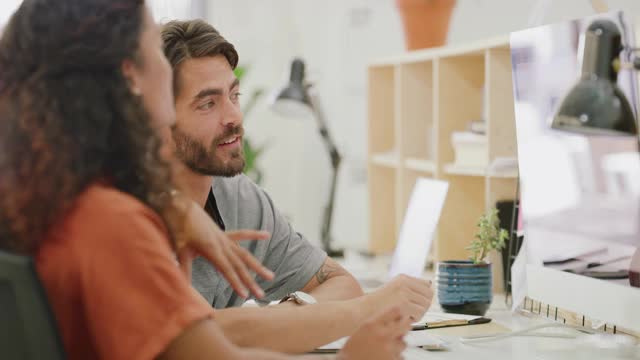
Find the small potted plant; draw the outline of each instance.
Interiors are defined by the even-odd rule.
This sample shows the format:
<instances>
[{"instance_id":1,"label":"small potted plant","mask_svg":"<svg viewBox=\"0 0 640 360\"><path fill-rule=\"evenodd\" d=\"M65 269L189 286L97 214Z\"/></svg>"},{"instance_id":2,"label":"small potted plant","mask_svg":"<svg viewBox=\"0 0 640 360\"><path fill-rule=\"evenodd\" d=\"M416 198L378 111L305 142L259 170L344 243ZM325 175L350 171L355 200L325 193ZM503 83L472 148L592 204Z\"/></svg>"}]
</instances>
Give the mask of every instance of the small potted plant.
<instances>
[{"instance_id":1,"label":"small potted plant","mask_svg":"<svg viewBox=\"0 0 640 360\"><path fill-rule=\"evenodd\" d=\"M507 231L500 228L497 208L493 208L478 220L478 231L475 238L467 249L471 251L470 261L446 261L438 263L437 272L438 301L445 312L458 313L483 316L492 302L492 278L491 263L485 260L491 251L503 249L509 236Z\"/></svg>"}]
</instances>

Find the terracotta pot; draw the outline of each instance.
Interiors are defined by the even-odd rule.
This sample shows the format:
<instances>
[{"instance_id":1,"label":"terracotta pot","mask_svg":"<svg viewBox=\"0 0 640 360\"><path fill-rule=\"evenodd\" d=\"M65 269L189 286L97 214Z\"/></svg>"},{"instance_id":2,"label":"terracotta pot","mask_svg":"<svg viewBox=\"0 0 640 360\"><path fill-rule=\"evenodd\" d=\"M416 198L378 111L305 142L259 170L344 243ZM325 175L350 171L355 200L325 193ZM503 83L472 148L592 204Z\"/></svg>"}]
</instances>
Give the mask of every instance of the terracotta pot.
<instances>
[{"instance_id":1,"label":"terracotta pot","mask_svg":"<svg viewBox=\"0 0 640 360\"><path fill-rule=\"evenodd\" d=\"M411 50L442 46L446 41L451 15L456 4L456 0L396 0L396 4L399 10L403 24L407 49Z\"/></svg>"}]
</instances>

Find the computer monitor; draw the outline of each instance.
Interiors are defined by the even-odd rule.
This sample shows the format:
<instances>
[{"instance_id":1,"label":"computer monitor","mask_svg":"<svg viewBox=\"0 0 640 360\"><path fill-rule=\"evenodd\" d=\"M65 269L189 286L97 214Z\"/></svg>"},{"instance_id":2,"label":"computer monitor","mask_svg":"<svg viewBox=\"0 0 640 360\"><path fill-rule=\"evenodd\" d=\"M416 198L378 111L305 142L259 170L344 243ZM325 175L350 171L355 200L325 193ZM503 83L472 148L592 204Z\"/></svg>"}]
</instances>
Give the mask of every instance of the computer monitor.
<instances>
[{"instance_id":1,"label":"computer monitor","mask_svg":"<svg viewBox=\"0 0 640 360\"><path fill-rule=\"evenodd\" d=\"M512 33L510 41L521 191L521 210L528 263L526 267L526 291L530 298L596 319L616 324L627 329L640 330L640 289L631 287L629 273L640 242L640 159L637 136L580 134L553 129L551 124L563 99L581 77L584 55L585 31L594 20L609 19L620 28L623 44L634 46L635 42L631 20L621 12L613 12L592 17L529 29ZM638 98L637 73L626 69L619 72L617 82L636 115Z\"/></svg>"}]
</instances>

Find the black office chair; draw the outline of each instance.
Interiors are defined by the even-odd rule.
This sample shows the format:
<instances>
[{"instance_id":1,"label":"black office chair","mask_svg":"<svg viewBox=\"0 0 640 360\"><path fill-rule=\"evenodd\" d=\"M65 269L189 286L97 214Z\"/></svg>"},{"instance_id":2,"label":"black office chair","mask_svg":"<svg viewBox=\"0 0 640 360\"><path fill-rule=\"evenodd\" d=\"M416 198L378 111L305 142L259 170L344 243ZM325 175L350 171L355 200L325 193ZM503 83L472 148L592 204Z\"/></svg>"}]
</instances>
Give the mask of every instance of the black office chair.
<instances>
[{"instance_id":1,"label":"black office chair","mask_svg":"<svg viewBox=\"0 0 640 360\"><path fill-rule=\"evenodd\" d=\"M0 359L23 360L47 359L56 360L65 358L62 344L59 338L54 318L50 310L44 290L41 285L31 258L0 251Z\"/></svg>"}]
</instances>

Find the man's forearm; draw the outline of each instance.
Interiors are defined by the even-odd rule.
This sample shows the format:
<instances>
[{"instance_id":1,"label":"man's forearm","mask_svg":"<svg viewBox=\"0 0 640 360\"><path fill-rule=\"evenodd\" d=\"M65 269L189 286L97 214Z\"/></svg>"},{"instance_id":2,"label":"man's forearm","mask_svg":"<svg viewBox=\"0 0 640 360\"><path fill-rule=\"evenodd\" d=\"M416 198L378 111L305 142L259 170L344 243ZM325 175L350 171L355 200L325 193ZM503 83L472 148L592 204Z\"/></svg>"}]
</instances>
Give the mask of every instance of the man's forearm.
<instances>
[{"instance_id":1,"label":"man's forearm","mask_svg":"<svg viewBox=\"0 0 640 360\"><path fill-rule=\"evenodd\" d=\"M332 259L327 257L323 265L301 291L309 293L319 302L339 300L347 300L362 296L364 293L361 287L353 276Z\"/></svg>"},{"instance_id":2,"label":"man's forearm","mask_svg":"<svg viewBox=\"0 0 640 360\"><path fill-rule=\"evenodd\" d=\"M225 334L232 342L241 347L258 347L288 353L304 353L330 342L351 334L361 325L369 314L361 303L363 299L355 299L347 301L340 301L292 307L238 308L223 309L216 311L215 320L222 328Z\"/></svg>"},{"instance_id":3,"label":"man's forearm","mask_svg":"<svg viewBox=\"0 0 640 360\"><path fill-rule=\"evenodd\" d=\"M363 291L356 279L352 276L348 274L333 277L327 280L313 289L308 291L317 301L321 302L352 299L364 295Z\"/></svg>"}]
</instances>

